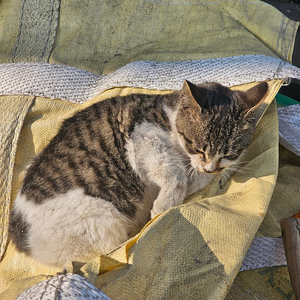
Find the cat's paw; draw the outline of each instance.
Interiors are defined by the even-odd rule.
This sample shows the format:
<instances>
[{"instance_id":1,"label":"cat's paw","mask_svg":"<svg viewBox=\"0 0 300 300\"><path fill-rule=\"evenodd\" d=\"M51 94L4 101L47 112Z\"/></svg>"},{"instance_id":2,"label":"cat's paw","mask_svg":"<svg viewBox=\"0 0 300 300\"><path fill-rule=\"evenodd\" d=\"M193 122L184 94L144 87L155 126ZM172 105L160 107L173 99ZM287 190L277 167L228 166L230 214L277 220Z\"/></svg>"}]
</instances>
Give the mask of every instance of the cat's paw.
<instances>
[{"instance_id":1,"label":"cat's paw","mask_svg":"<svg viewBox=\"0 0 300 300\"><path fill-rule=\"evenodd\" d=\"M162 213L167 209L162 206L163 205L158 205L160 204L156 202L155 201L151 211L151 219L152 219L159 214Z\"/></svg>"},{"instance_id":2,"label":"cat's paw","mask_svg":"<svg viewBox=\"0 0 300 300\"><path fill-rule=\"evenodd\" d=\"M160 213L155 212L152 208L151 213L151 220Z\"/></svg>"}]
</instances>

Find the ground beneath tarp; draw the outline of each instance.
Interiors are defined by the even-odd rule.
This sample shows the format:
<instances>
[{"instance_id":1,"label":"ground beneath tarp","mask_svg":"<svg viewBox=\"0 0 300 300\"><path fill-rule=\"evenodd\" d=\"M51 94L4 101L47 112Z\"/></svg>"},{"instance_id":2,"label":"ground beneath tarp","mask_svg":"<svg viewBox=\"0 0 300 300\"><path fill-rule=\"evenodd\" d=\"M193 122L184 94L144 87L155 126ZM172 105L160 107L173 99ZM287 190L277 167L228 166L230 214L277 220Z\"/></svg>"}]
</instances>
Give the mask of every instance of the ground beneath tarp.
<instances>
[{"instance_id":1,"label":"ground beneath tarp","mask_svg":"<svg viewBox=\"0 0 300 300\"><path fill-rule=\"evenodd\" d=\"M263 0L263 1L272 5L282 12L283 13L288 17L293 20L298 21L300 20L300 0L293 0L295 1L287 0Z\"/></svg>"}]
</instances>

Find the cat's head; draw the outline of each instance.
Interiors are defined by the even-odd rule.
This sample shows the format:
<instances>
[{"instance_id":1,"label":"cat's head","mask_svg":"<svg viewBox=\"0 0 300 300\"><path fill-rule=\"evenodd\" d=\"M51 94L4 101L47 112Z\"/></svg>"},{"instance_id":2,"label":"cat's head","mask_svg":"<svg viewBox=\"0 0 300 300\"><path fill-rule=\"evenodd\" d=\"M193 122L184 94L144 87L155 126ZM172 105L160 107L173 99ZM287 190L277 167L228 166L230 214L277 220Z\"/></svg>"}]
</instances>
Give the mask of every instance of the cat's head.
<instances>
[{"instance_id":1,"label":"cat's head","mask_svg":"<svg viewBox=\"0 0 300 300\"><path fill-rule=\"evenodd\" d=\"M217 83L207 83L199 85L195 85L185 80L181 93L181 102L177 116L176 123L178 133L181 145L183 146L191 160L192 166L202 172L213 173L217 173L235 164L245 151L251 140L255 129L255 126L261 114L261 109L260 105L268 90L268 84L263 82L246 91L233 91L228 88Z\"/></svg>"}]
</instances>

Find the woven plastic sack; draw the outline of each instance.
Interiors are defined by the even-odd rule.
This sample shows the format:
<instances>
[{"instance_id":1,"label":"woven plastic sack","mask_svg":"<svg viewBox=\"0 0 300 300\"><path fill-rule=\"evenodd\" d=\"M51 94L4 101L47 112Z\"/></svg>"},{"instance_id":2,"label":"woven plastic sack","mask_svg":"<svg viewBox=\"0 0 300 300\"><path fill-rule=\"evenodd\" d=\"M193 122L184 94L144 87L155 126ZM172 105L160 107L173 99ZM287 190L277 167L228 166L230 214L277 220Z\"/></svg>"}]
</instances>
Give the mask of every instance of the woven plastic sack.
<instances>
[{"instance_id":1,"label":"woven plastic sack","mask_svg":"<svg viewBox=\"0 0 300 300\"><path fill-rule=\"evenodd\" d=\"M265 114L258 126L254 144L250 147L248 155L245 159L252 162L247 164L246 173L240 172L234 175L231 181L226 182L226 178L217 178L202 194L198 193L186 201L189 203L173 209L151 221L139 235L111 255L98 258L82 267L78 273L86 276L97 286L113 299L167 298L171 299L177 295L183 295L195 300L199 294L204 298L220 298L224 297L241 264L243 258L267 209L275 183L277 168L277 147L278 139L276 110L273 103ZM62 120L78 109L79 105L64 101L36 98L26 118L21 132L14 171L14 179L15 193L23 175L25 166L34 152L39 152L54 134ZM22 254L16 252L12 244L10 244L0 265L1 284L7 287L12 279L16 280L40 274L55 274L60 270L47 268ZM86 106L115 94L125 94L135 91L128 88L110 90L80 106L80 110ZM272 100L280 85L280 81L270 82L270 92L266 104ZM16 292L15 287L22 290L26 285L18 282L7 293ZM36 283L36 278L24 280L29 285ZM130 282L130 289L123 289ZM151 93L150 89L141 91ZM247 89L247 85L238 88Z\"/></svg>"},{"instance_id":2,"label":"woven plastic sack","mask_svg":"<svg viewBox=\"0 0 300 300\"><path fill-rule=\"evenodd\" d=\"M258 0L221 0L217 1L199 0L190 1L186 0L141 0L93 0L87 1L75 0L71 1L49 0L44 1L34 0L12 0L0 2L0 10L1 14L0 23L1 32L0 39L1 50L0 63L13 62L46 62L62 64L79 68L98 74L107 74L130 62L140 60L163 61L177 61L224 57L251 54L262 54L281 58L290 62L294 43L294 38L299 23L290 20L270 5Z\"/></svg>"},{"instance_id":3,"label":"woven plastic sack","mask_svg":"<svg viewBox=\"0 0 300 300\"><path fill-rule=\"evenodd\" d=\"M21 77L29 79L29 84L14 76L1 87L1 166L1 234L0 293L0 299L15 299L21 292L61 270L48 268L25 256L16 252L12 244L8 243L7 224L10 208L23 176L24 169L34 153L39 152L54 135L63 119L85 106L112 96L139 91L146 93L156 92L146 89L112 88L116 85L138 87L120 80L99 90L99 74L110 74L126 64L137 60L166 61L184 61L192 59L198 72L193 75L201 74L197 60L250 54L276 56L290 61L298 23L291 21L271 7L259 1L125 1L61 1L14 0L0 2L1 49L0 62L47 62L63 64L81 68L92 73L76 70L79 77L55 76L48 81L41 74L54 74L39 72L43 68L40 64L16 65L22 68ZM238 271L242 260L266 212L275 184L277 169L277 119L275 107L272 103L259 124L254 141L246 158L250 161L246 172L237 174L229 181L217 179L202 194L198 193L187 200L187 204L173 209L149 223L142 232L109 256L101 256L81 267L69 268L69 272L75 272L86 277L113 299L220 299L224 298ZM257 73L250 68L240 67L241 74L234 73L230 64L217 60L216 65L221 66L209 79L220 80L219 71L237 88L246 89L250 85L238 85L259 80L270 80L270 91L265 104L270 104L283 81L272 79L297 76L298 70L289 67L285 62L273 60L265 56L266 62ZM85 91L83 98L62 96L62 92L68 90L69 86L75 91ZM168 72L164 78L165 89L172 89L167 82L171 80L174 88L181 85L181 79L174 80ZM148 74L141 81L146 84L157 78ZM0 75L5 68L11 70L12 65L1 65ZM240 61L262 58L245 56ZM77 103L89 101L81 105L60 100L67 99ZM179 65L178 74L186 74L182 70ZM215 66L213 60L207 68ZM59 64L58 69L67 70Z\"/></svg>"}]
</instances>

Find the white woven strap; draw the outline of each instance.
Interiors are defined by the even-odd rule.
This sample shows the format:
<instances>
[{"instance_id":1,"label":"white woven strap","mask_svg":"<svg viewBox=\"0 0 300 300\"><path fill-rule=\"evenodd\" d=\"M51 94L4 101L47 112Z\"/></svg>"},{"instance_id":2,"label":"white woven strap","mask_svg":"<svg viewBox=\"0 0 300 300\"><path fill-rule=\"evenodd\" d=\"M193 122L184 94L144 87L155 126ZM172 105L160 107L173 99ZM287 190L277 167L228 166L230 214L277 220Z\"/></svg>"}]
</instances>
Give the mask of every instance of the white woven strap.
<instances>
[{"instance_id":1,"label":"white woven strap","mask_svg":"<svg viewBox=\"0 0 300 300\"><path fill-rule=\"evenodd\" d=\"M282 238L255 237L243 261L240 271L242 271L267 267L286 265L287 264L283 245Z\"/></svg>"},{"instance_id":2,"label":"white woven strap","mask_svg":"<svg viewBox=\"0 0 300 300\"><path fill-rule=\"evenodd\" d=\"M216 81L227 86L232 86L252 82L274 79L284 79L295 78L300 79L300 69L282 60L272 57L261 55L245 55L241 56L214 59L172 62L161 62L139 61L130 63L108 75L98 75L82 70L68 66L42 63L32 63L0 64L0 95L24 95L41 96L56 99L61 99L79 103L85 102L109 88L125 86L164 90L176 90L181 88L182 82L186 79L196 83L208 81ZM279 134L281 144L296 154L300 156L300 106L292 108L279 108Z\"/></svg>"},{"instance_id":3,"label":"white woven strap","mask_svg":"<svg viewBox=\"0 0 300 300\"><path fill-rule=\"evenodd\" d=\"M279 126L279 140L282 145L300 157L300 104L298 105L294 105L283 107L278 108Z\"/></svg>"},{"instance_id":4,"label":"white woven strap","mask_svg":"<svg viewBox=\"0 0 300 300\"><path fill-rule=\"evenodd\" d=\"M92 98L98 94L110 88L124 86L163 90L176 90L180 89L184 80L189 80L197 84L198 83L209 81L216 81L227 86L232 86L247 83L275 79L300 78L300 69L286 62L276 58L262 55L246 55L240 56L215 59L172 62L161 62L139 61L128 64L114 72L107 75L98 75L75 68L66 66L43 63L30 63L4 64L0 65L0 95L28 95L41 96L81 103L86 101Z\"/></svg>"},{"instance_id":5,"label":"white woven strap","mask_svg":"<svg viewBox=\"0 0 300 300\"><path fill-rule=\"evenodd\" d=\"M74 274L59 274L56 276L41 282L30 288L18 296L16 300L51 300L55 299L84 300L111 300L101 290L97 288L93 285L86 279L78 275Z\"/></svg>"}]
</instances>

